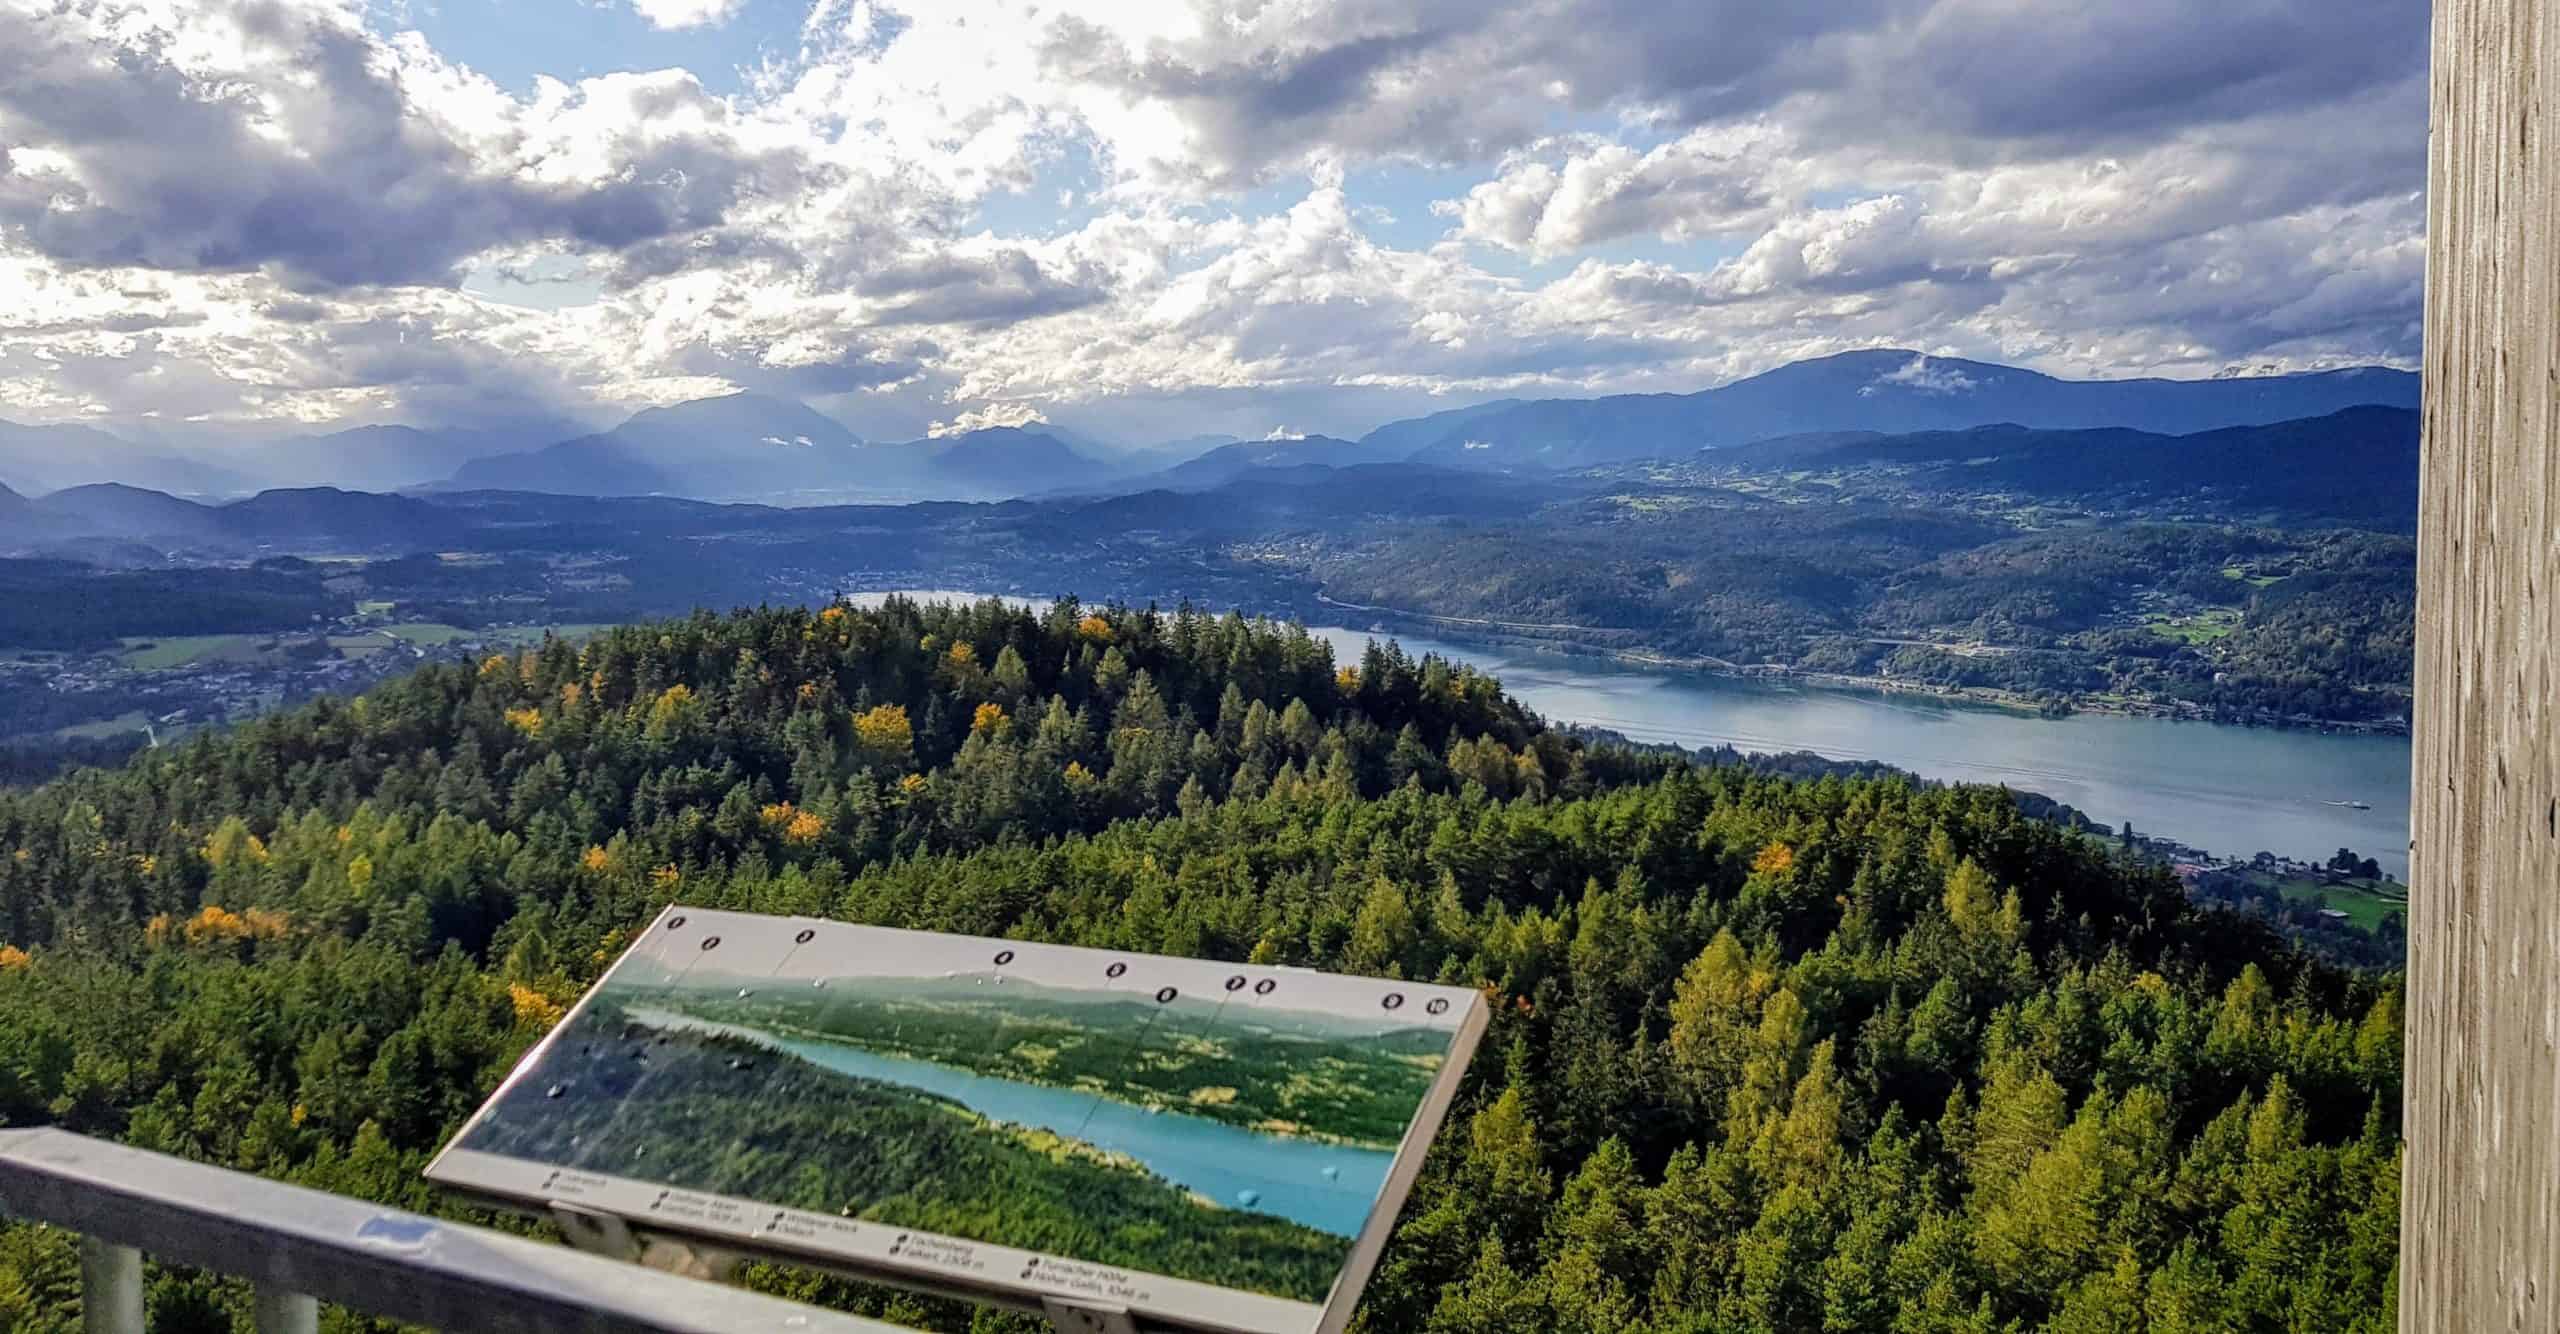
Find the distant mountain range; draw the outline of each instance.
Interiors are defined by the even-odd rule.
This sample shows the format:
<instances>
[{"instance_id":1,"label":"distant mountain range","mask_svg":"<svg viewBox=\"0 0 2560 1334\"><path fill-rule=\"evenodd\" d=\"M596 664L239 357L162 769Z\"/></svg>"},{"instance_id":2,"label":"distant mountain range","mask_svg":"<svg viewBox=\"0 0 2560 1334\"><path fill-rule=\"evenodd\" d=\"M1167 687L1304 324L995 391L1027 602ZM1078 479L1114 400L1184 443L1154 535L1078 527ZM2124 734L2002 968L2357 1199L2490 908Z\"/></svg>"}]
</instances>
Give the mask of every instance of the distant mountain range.
<instances>
[{"instance_id":1,"label":"distant mountain range","mask_svg":"<svg viewBox=\"0 0 2560 1334\"><path fill-rule=\"evenodd\" d=\"M118 482L178 493L218 495L243 493L254 488L254 481L243 472L196 457L165 452L89 427L69 424L29 425L0 420L0 482L23 497L91 483Z\"/></svg>"},{"instance_id":2,"label":"distant mountain range","mask_svg":"<svg viewBox=\"0 0 2560 1334\"><path fill-rule=\"evenodd\" d=\"M1338 468L1390 461L1394 458L1356 442L1323 436L1307 436L1220 444L1176 466L1126 479L1115 489L1140 490L1160 487L1177 490L1199 490L1220 486L1259 470L1300 468L1310 466Z\"/></svg>"},{"instance_id":3,"label":"distant mountain range","mask_svg":"<svg viewBox=\"0 0 2560 1334\"><path fill-rule=\"evenodd\" d=\"M247 451L242 465L267 482L368 491L391 491L443 481L476 460L523 450L528 440L560 439L576 428L560 423L541 423L496 430L425 430L403 425L372 425L320 435L272 442Z\"/></svg>"},{"instance_id":4,"label":"distant mountain range","mask_svg":"<svg viewBox=\"0 0 2560 1334\"><path fill-rule=\"evenodd\" d=\"M74 487L29 499L10 492L0 498L0 548L43 551L64 544L106 538L146 544L158 550L253 554L272 548L309 551L322 548L367 553L429 551L457 537L473 525L447 509L414 497L319 488L280 489L225 503L202 503L114 482Z\"/></svg>"},{"instance_id":5,"label":"distant mountain range","mask_svg":"<svg viewBox=\"0 0 2560 1334\"><path fill-rule=\"evenodd\" d=\"M447 489L510 490L582 495L668 495L720 500L1000 498L1098 480L1114 471L1051 434L1014 427L996 427L905 443L867 444L833 420L794 401L739 393L649 410L609 432L568 440L538 450L475 459L455 470Z\"/></svg>"},{"instance_id":6,"label":"distant mountain range","mask_svg":"<svg viewBox=\"0 0 2560 1334\"><path fill-rule=\"evenodd\" d=\"M2039 430L2013 424L1895 435L1867 432L1834 432L1785 437L1700 455L1708 471L1738 474L1884 470L1904 476L1922 488L1976 492L2009 491L2024 497L2104 505L2196 500L2229 514L2261 510L2301 520L2328 520L2391 529L2415 522L2421 419L2412 409L2364 405L2313 418L2174 435L2126 429Z\"/></svg>"},{"instance_id":7,"label":"distant mountain range","mask_svg":"<svg viewBox=\"0 0 2560 1334\"><path fill-rule=\"evenodd\" d=\"M1893 350L1857 352L1800 362L1702 393L1543 400L1497 405L1390 424L1363 441L1453 466L1553 472L1633 458L1670 457L1804 433L1859 431L1900 434L2007 423L2042 429L2120 428L2173 435L2321 416L2359 405L2417 408L2421 381L2414 373L2375 368L2289 375L2205 380L2145 379L2070 381L2012 367Z\"/></svg>"},{"instance_id":8,"label":"distant mountain range","mask_svg":"<svg viewBox=\"0 0 2560 1334\"><path fill-rule=\"evenodd\" d=\"M593 496L661 496L800 504L1206 489L1266 471L1416 461L1446 468L1540 474L1844 432L1896 435L2007 425L2041 431L2118 430L2172 436L2322 417L2354 407L2416 408L2419 377L2382 368L2209 380L2064 380L2017 368L1885 349L1808 360L1701 393L1494 401L1389 423L1354 442L1322 436L1250 441L1210 435L1117 453L1047 424L990 428L902 443L865 442L833 419L793 400L743 393L646 410L608 431L563 437L556 422L474 431L372 426L192 456L76 425L24 426L0 421L0 481L23 497L108 482L178 495L234 497L281 483L359 491L495 490Z\"/></svg>"}]
</instances>

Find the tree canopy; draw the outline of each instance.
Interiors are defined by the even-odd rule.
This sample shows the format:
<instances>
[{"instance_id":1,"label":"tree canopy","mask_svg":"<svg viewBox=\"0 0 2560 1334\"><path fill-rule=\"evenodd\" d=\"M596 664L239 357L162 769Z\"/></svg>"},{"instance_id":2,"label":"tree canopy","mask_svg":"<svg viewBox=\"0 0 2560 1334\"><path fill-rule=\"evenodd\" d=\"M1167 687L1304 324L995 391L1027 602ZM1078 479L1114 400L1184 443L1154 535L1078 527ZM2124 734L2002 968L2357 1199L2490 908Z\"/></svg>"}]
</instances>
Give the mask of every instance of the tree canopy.
<instances>
[{"instance_id":1,"label":"tree canopy","mask_svg":"<svg viewBox=\"0 0 2560 1334\"><path fill-rule=\"evenodd\" d=\"M1367 1331L1886 1331L2383 1330L2391 1320L2397 1249L2401 979L2329 969L2251 923L2189 905L2172 880L2088 836L2029 818L2007 792L1867 778L1796 779L1596 745L1547 727L1474 671L1380 646L1349 664L1299 630L1183 612L890 604L704 615L442 668L0 798L0 1112L391 1203L477 1216L421 1186L423 1161L666 902L1365 972L1483 987L1498 1016L1361 1309ZM29 1332L76 1328L76 1256L59 1232L0 1228L0 1325ZM761 1285L939 1329L1030 1329L1026 1322L788 1271L758 1270ZM246 1329L246 1291L193 1273L159 1273L151 1290L156 1330Z\"/></svg>"}]
</instances>

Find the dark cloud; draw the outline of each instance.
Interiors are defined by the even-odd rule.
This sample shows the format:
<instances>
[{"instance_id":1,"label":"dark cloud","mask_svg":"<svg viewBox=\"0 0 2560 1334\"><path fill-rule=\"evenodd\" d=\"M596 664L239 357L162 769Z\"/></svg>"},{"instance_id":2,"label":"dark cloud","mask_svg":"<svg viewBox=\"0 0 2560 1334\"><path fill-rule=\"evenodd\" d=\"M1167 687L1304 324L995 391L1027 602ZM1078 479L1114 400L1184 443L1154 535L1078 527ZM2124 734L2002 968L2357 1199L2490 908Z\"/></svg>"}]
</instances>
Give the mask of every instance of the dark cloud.
<instances>
[{"instance_id":1,"label":"dark cloud","mask_svg":"<svg viewBox=\"0 0 2560 1334\"><path fill-rule=\"evenodd\" d=\"M875 324L1015 324L1092 306L1110 298L1108 275L1087 266L1057 274L1021 248L1007 248L989 255L940 254L881 265L861 275L854 284L855 293L883 302L868 320Z\"/></svg>"},{"instance_id":2,"label":"dark cloud","mask_svg":"<svg viewBox=\"0 0 2560 1334\"><path fill-rule=\"evenodd\" d=\"M1135 54L1090 22L1056 18L1042 35L1042 59L1054 74L1175 107L1194 127L1206 160L1183 165L1213 184L1247 183L1293 169L1308 151L1451 162L1481 161L1553 132L1558 102L1588 112L1643 110L1676 127L1783 112L1845 145L1928 140L1976 158L2037 148L2088 149L2094 137L2156 134L2333 103L2424 75L2428 16L2427 0L1833 0L1795 5L1755 0L1534 0L1530 3L1352 3L1318 11L1280 36L1212 16L1201 40Z\"/></svg>"},{"instance_id":3,"label":"dark cloud","mask_svg":"<svg viewBox=\"0 0 2560 1334\"><path fill-rule=\"evenodd\" d=\"M158 40L108 42L90 30L79 7L1 12L0 147L63 155L74 172L0 174L0 230L34 251L71 266L127 266L193 272L270 271L300 290L454 282L460 263L494 247L555 239L608 252L712 227L750 190L773 187L806 168L788 157L747 152L717 131L719 110L687 76L623 76L586 94L625 96L641 115L610 141L582 146L611 166L593 182L545 180L502 155L515 144L469 144L411 103L395 56L379 42L328 17L270 2L227 9L247 69L187 68ZM651 109L663 117L683 105L713 128L649 134Z\"/></svg>"},{"instance_id":4,"label":"dark cloud","mask_svg":"<svg viewBox=\"0 0 2560 1334\"><path fill-rule=\"evenodd\" d=\"M1836 83L1865 95L1840 105L1848 113L1893 106L1898 121L1940 134L2051 142L2083 148L2093 136L2146 135L2255 118L2344 100L2425 76L2430 13L2426 0L2155 0L2022 6L2007 0L1941 0L1911 25L1862 35L1844 45ZM2423 140L2421 123L2406 127L2409 139Z\"/></svg>"}]
</instances>

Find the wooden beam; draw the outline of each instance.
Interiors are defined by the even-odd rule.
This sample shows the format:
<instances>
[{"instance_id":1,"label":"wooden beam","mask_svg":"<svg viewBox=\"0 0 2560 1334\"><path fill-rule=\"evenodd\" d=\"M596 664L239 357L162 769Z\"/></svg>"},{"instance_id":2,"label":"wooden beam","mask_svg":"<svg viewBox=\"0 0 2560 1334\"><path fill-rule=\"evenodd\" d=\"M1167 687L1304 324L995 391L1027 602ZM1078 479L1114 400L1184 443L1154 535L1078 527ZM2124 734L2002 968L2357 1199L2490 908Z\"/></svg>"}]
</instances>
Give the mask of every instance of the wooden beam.
<instances>
[{"instance_id":1,"label":"wooden beam","mask_svg":"<svg viewBox=\"0 0 2560 1334\"><path fill-rule=\"evenodd\" d=\"M2415 1334L2560 1330L2560 606L2560 277L2560 23L2555 0L2435 0L2418 640L2400 1328Z\"/></svg>"}]
</instances>

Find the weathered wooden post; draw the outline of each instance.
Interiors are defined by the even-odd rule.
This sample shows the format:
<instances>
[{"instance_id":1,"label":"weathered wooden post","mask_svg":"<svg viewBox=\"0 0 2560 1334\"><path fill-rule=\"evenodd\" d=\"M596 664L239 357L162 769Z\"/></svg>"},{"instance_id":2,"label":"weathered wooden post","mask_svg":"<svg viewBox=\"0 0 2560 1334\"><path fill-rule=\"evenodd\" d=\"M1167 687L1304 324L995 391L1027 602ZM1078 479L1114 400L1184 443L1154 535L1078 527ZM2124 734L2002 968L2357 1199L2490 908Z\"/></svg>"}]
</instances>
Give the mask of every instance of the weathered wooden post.
<instances>
[{"instance_id":1,"label":"weathered wooden post","mask_svg":"<svg viewBox=\"0 0 2560 1334\"><path fill-rule=\"evenodd\" d=\"M2434 18L2424 447L2417 654L2401 1328L2419 1334L2560 1330L2560 133L2560 11L2551 0L2436 0Z\"/></svg>"}]
</instances>

